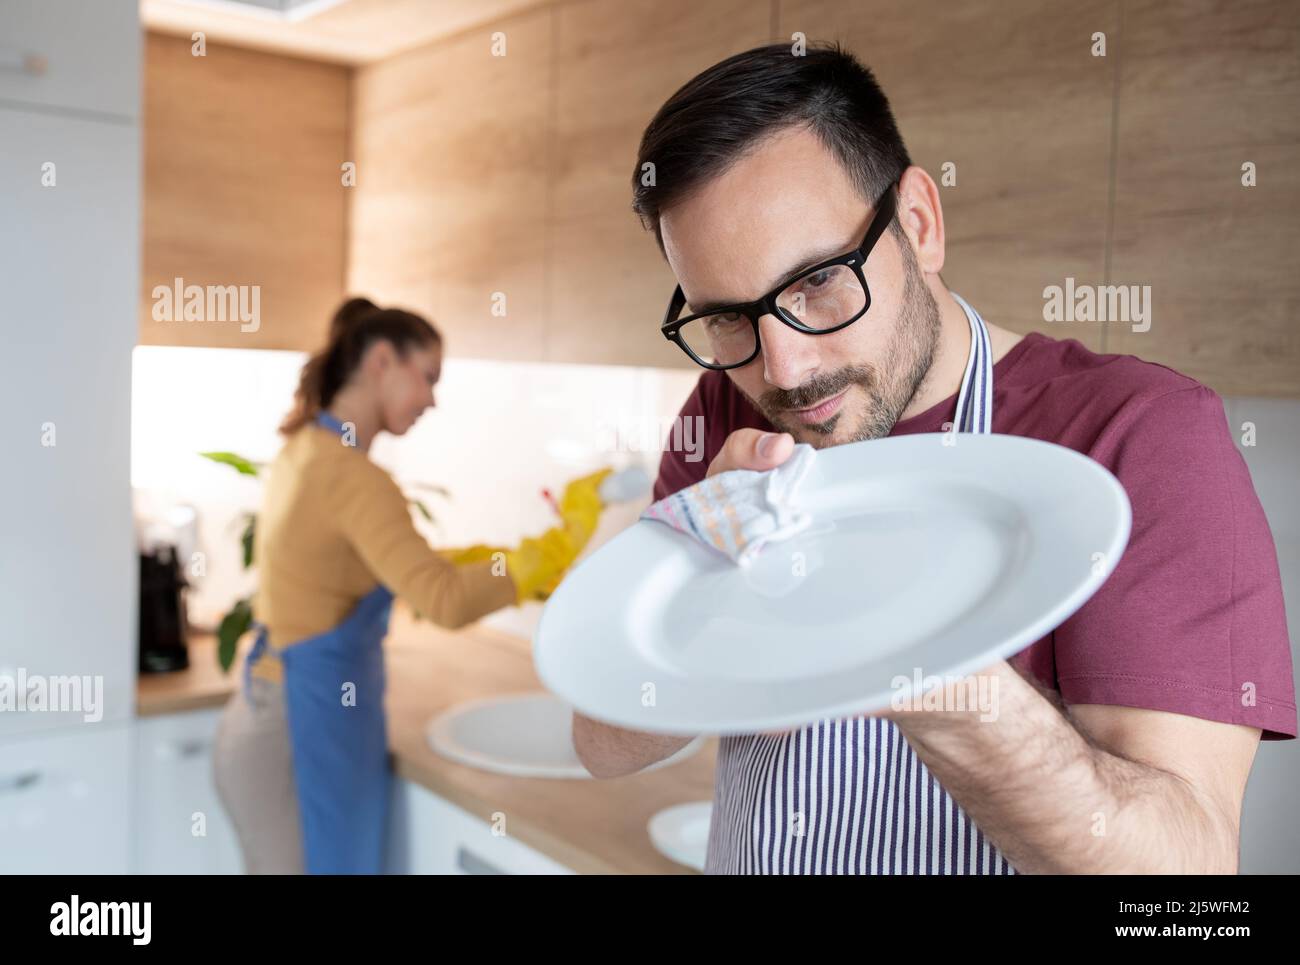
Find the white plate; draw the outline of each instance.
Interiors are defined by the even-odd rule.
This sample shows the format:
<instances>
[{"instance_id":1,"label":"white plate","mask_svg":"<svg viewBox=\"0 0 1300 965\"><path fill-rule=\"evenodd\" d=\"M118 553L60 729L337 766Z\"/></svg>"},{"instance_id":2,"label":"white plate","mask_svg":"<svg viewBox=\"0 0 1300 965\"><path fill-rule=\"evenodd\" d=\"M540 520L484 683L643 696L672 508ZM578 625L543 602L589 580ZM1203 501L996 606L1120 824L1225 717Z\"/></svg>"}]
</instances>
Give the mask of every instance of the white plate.
<instances>
[{"instance_id":1,"label":"white plate","mask_svg":"<svg viewBox=\"0 0 1300 965\"><path fill-rule=\"evenodd\" d=\"M667 808L656 813L650 820L647 827L652 843L660 853L675 862L702 872L705 866L712 807L711 802L693 802Z\"/></svg>"},{"instance_id":2,"label":"white plate","mask_svg":"<svg viewBox=\"0 0 1300 965\"><path fill-rule=\"evenodd\" d=\"M590 775L578 757L571 740L572 708L550 693L530 692L467 701L443 711L427 725L426 736L433 750L446 758L481 770L518 777L570 779L591 779ZM702 739L697 739L653 767L675 764L695 754L702 745Z\"/></svg>"},{"instance_id":3,"label":"white plate","mask_svg":"<svg viewBox=\"0 0 1300 965\"><path fill-rule=\"evenodd\" d=\"M1097 590L1114 569L1128 541L1130 504L1119 482L1100 464L1065 447L1017 436L958 434L904 435L820 450L799 497L814 518L811 528L791 540L767 547L749 570L658 521L640 520L577 565L547 602L535 635L533 660L544 685L587 715L616 725L660 733L744 733L793 727L888 707L901 677L969 674L1014 654L1059 626Z\"/></svg>"}]
</instances>

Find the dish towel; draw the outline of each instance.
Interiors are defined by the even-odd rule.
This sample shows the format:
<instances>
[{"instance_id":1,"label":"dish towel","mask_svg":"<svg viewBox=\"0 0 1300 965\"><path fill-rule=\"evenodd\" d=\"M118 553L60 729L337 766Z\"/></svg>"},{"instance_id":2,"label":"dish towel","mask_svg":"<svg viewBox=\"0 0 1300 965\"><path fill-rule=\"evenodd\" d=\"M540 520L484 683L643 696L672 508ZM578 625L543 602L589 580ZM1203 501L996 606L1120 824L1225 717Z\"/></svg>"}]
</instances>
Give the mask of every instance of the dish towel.
<instances>
[{"instance_id":1,"label":"dish towel","mask_svg":"<svg viewBox=\"0 0 1300 965\"><path fill-rule=\"evenodd\" d=\"M810 526L812 515L799 508L798 491L815 458L816 450L806 443L796 444L790 457L780 466L770 471L734 470L718 474L653 503L642 513L641 518L663 522L726 555L741 567L748 567L766 545L790 538Z\"/></svg>"}]
</instances>

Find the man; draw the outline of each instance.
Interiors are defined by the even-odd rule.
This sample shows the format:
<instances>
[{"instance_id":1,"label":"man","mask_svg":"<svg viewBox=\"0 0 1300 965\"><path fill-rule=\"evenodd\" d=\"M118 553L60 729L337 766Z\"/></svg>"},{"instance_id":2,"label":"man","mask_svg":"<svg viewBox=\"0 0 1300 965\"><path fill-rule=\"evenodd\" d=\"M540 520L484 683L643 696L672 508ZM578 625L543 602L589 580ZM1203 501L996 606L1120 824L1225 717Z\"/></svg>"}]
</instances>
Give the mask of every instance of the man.
<instances>
[{"instance_id":1,"label":"man","mask_svg":"<svg viewBox=\"0 0 1300 965\"><path fill-rule=\"evenodd\" d=\"M720 746L707 867L708 872L1029 873L1187 872L1236 873L1242 796L1259 740L1297 736L1291 660L1274 545L1244 463L1231 442L1220 397L1188 377L1133 357L1094 354L1077 342L988 326L992 364L992 431L1049 440L1087 454L1116 473L1131 499L1134 523L1127 552L1099 593L1052 634L983 672L997 684L998 717L981 723L977 712L910 710L815 724L798 732L724 737ZM708 472L776 467L799 441L821 448L891 435L944 431L952 421L977 320L944 285L945 228L938 188L925 171L912 165L887 103L871 74L846 52L819 46L798 57L779 44L733 56L690 81L663 106L644 134L634 176L635 209L656 237L681 286L668 311L681 347L707 367L681 415L705 419ZM574 741L585 766L599 778L632 773L674 752L687 741L612 727L575 714ZM700 480L700 466L669 450L661 461L656 500ZM836 294L816 324L803 300L833 286Z\"/></svg>"}]
</instances>

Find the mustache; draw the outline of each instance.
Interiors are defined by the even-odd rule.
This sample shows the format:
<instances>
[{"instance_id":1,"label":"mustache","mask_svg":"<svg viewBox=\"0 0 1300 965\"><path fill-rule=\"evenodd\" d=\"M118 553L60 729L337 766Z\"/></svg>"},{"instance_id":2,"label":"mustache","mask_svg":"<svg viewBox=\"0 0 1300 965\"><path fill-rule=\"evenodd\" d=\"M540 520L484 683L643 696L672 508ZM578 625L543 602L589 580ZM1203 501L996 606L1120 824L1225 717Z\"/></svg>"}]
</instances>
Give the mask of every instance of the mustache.
<instances>
[{"instance_id":1,"label":"mustache","mask_svg":"<svg viewBox=\"0 0 1300 965\"><path fill-rule=\"evenodd\" d=\"M859 385L869 390L877 381L877 375L873 367L866 365L846 367L835 372L816 376L808 382L792 390L773 389L764 393L760 399L760 407L766 412L774 412L789 409L807 408L836 395L851 385Z\"/></svg>"}]
</instances>

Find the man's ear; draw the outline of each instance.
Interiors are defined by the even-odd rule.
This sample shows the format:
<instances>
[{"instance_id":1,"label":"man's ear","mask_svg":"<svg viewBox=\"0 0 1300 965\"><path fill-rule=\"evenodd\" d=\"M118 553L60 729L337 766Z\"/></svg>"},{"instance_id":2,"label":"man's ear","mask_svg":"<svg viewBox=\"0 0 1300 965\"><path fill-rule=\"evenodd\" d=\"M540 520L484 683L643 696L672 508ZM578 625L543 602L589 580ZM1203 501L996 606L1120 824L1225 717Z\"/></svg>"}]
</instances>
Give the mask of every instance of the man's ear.
<instances>
[{"instance_id":1,"label":"man's ear","mask_svg":"<svg viewBox=\"0 0 1300 965\"><path fill-rule=\"evenodd\" d=\"M915 252L919 267L927 274L936 274L941 271L945 260L945 239L943 215L938 186L924 169L912 165L904 173L899 182L898 218Z\"/></svg>"}]
</instances>

